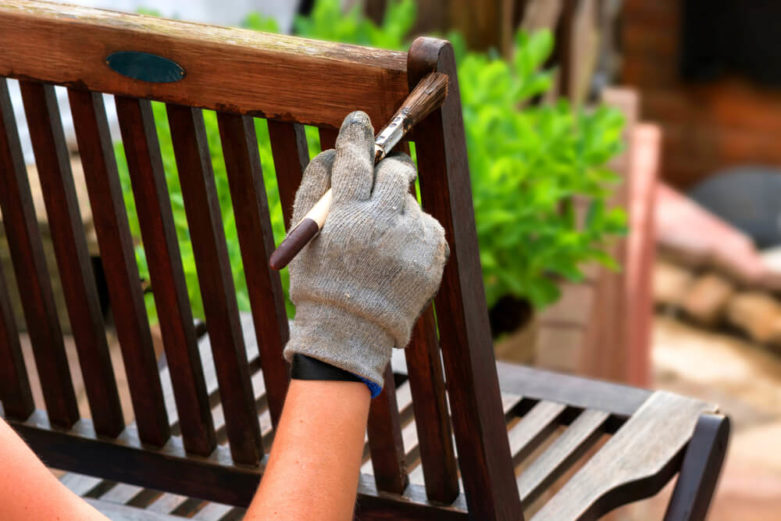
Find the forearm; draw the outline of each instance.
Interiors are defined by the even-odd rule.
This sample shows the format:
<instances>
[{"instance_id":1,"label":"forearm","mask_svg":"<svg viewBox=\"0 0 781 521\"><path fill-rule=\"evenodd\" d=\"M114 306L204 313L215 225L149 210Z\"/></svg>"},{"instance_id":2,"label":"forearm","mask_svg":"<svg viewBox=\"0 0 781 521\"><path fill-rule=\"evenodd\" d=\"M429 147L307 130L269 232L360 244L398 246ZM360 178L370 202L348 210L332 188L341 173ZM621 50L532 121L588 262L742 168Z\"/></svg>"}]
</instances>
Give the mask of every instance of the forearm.
<instances>
[{"instance_id":1,"label":"forearm","mask_svg":"<svg viewBox=\"0 0 781 521\"><path fill-rule=\"evenodd\" d=\"M30 449L4 421L0 418L0 486L0 519L7 521L50 520L71 521L109 521L105 517L59 482Z\"/></svg>"},{"instance_id":2,"label":"forearm","mask_svg":"<svg viewBox=\"0 0 781 521\"><path fill-rule=\"evenodd\" d=\"M307 381L293 379L291 383L267 467L256 495L245 518L246 521L267 520L294 520L309 519L321 521L346 521L352 519L360 470L362 450L370 401L368 389L364 383L328 381Z\"/></svg>"}]
</instances>

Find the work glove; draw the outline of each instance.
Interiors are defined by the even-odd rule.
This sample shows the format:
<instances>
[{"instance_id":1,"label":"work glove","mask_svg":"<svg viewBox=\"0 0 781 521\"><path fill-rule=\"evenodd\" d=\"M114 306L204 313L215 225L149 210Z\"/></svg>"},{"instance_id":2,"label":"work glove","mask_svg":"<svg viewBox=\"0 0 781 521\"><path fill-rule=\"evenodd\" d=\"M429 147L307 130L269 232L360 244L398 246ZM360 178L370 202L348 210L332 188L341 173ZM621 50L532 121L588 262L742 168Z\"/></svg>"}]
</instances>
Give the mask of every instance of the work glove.
<instances>
[{"instance_id":1,"label":"work glove","mask_svg":"<svg viewBox=\"0 0 781 521\"><path fill-rule=\"evenodd\" d=\"M351 373L382 387L384 372L390 360L392 347L403 348L408 344L414 321L438 289L449 250L442 226L431 216L423 212L409 188L416 175L415 165L407 155L395 154L374 165L374 131L367 115L359 111L346 116L333 150L325 151L314 158L306 169L294 202L293 223L298 223L329 188L333 190L333 203L321 232L290 263L290 296L296 308L290 339L283 354L289 362L295 354L306 355Z\"/></svg>"}]
</instances>

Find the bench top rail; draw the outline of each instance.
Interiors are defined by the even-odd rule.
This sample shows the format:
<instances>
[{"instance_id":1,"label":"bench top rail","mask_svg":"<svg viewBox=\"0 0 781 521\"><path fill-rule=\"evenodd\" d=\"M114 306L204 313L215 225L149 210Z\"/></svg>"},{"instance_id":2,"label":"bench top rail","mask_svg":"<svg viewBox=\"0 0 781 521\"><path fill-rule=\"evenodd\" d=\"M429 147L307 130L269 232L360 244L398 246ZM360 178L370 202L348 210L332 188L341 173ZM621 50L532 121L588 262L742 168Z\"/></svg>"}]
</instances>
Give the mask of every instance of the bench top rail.
<instances>
[{"instance_id":1,"label":"bench top rail","mask_svg":"<svg viewBox=\"0 0 781 521\"><path fill-rule=\"evenodd\" d=\"M229 28L31 0L9 0L0 4L0 76L35 80L124 96L159 100L183 105L327 127L339 128L347 107L366 111L374 122L386 122L408 93L406 53ZM108 66L107 58L114 53L128 51L150 53L175 62L184 71L180 81L154 83L129 79Z\"/></svg>"}]
</instances>

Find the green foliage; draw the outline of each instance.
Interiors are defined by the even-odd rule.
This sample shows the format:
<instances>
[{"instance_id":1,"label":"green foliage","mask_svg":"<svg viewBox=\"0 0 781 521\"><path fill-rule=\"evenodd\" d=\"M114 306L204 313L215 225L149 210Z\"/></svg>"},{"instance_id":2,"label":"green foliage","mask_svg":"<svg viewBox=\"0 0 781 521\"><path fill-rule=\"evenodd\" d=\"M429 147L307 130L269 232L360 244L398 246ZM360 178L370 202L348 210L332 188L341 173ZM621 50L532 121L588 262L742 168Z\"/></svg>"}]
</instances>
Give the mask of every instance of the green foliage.
<instances>
[{"instance_id":1,"label":"green foliage","mask_svg":"<svg viewBox=\"0 0 781 521\"><path fill-rule=\"evenodd\" d=\"M359 1L347 12L343 13L340 0L318 0L309 17L297 17L295 21L295 30L296 34L310 38L391 49L402 49L406 47L408 33L415 21L416 7L414 0L402 0L389 3L382 26L378 26L364 16Z\"/></svg>"},{"instance_id":2,"label":"green foliage","mask_svg":"<svg viewBox=\"0 0 781 521\"><path fill-rule=\"evenodd\" d=\"M551 72L540 70L553 48L553 38L547 30L530 36L520 33L517 37L514 58L510 61L472 53L466 54L459 62L459 75L477 226L488 306L506 294L529 299L538 309L553 302L560 296L556 280L562 277L574 281L582 279L581 265L593 260L614 267L616 263L603 251L608 237L624 232L625 218L623 211L606 207L610 186L617 181L617 176L603 165L620 150L623 119L617 111L602 108L591 111L575 110L564 99L552 105L527 105L530 100L550 89L552 82ZM584 222L579 226L573 200L578 195L589 202Z\"/></svg>"},{"instance_id":3,"label":"green foliage","mask_svg":"<svg viewBox=\"0 0 781 521\"><path fill-rule=\"evenodd\" d=\"M538 309L558 299L557 278L582 279L581 265L594 260L613 267L616 263L603 251L607 239L624 231L625 217L621 210L607 208L608 189L617 177L603 165L620 150L621 115L604 107L592 111L574 110L565 100L552 105L529 106L527 102L552 88L551 72L540 69L554 47L551 32L544 31L528 36L522 33L517 36L514 58L508 62L494 55L469 53L459 34L450 34L457 57L478 234L488 306L505 293L530 300ZM365 18L358 6L343 14L339 0L318 0L309 18L297 17L294 32L305 37L401 50L408 47L407 37L415 21L415 0L390 1L382 27ZM154 102L153 107L186 281L195 317L204 317L198 280L164 105ZM204 117L240 310L250 309L215 114L205 110ZM266 123L256 119L256 128L274 235L278 243L285 233ZM132 233L138 242L137 257L142 278L149 279L122 145L116 147L125 201L129 211ZM241 24L246 28L275 32L279 28L274 20L250 13ZM579 196L589 201L584 223L578 225L573 198ZM319 152L319 142L315 128L306 128L311 156ZM153 300L147 295L147 307L151 317L156 317ZM288 273L282 270L283 286L287 289ZM288 312L292 315L293 307L288 301Z\"/></svg>"},{"instance_id":4,"label":"green foliage","mask_svg":"<svg viewBox=\"0 0 781 521\"><path fill-rule=\"evenodd\" d=\"M153 102L152 104L167 186L169 192L174 224L179 244L184 274L194 317L204 318L203 306L181 189L164 103ZM216 115L213 111L203 111L205 125L220 208L224 225L227 245L240 310L249 310L249 298L243 271L241 255L220 141ZM255 124L265 185L267 189L269 209L274 236L280 241L285 231L266 121L256 119ZM136 256L141 277L149 280L148 267L141 242L141 237L124 150L121 144L117 143L115 149L124 198L130 220L131 234L137 239ZM156 311L151 293L147 294L145 300L148 313L156 321ZM288 273L286 269L282 273L283 284L287 287ZM292 315L292 304L287 301L289 311Z\"/></svg>"}]
</instances>

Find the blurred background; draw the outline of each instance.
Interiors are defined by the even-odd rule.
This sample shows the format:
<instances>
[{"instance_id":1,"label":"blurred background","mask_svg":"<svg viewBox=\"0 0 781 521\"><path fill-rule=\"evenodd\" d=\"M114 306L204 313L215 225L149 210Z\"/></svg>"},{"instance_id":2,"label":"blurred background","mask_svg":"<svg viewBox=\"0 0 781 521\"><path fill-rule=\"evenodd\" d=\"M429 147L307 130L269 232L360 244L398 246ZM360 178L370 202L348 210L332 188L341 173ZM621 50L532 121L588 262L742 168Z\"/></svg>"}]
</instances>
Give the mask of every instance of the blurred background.
<instances>
[{"instance_id":1,"label":"blurred background","mask_svg":"<svg viewBox=\"0 0 781 521\"><path fill-rule=\"evenodd\" d=\"M456 50L485 286L498 359L696 396L719 403L734 422L734 435L710 520L781 520L781 174L781 3L769 0L263 0L73 0L69 3L403 50L416 35L432 34L451 39ZM656 498L612 514L612 520L661 519L664 499ZM182 251L196 317L200 309L194 264ZM277 242L285 234L277 199L270 193ZM246 285L237 277L240 307L247 308ZM167 172L173 151L162 143ZM207 126L216 132L216 125L207 115ZM238 247L228 248L239 263Z\"/></svg>"}]
</instances>

